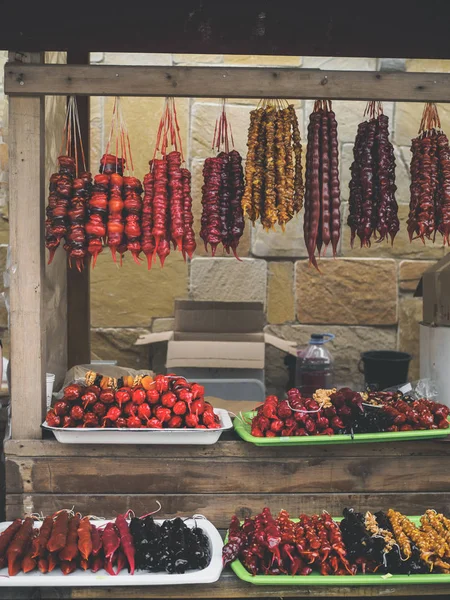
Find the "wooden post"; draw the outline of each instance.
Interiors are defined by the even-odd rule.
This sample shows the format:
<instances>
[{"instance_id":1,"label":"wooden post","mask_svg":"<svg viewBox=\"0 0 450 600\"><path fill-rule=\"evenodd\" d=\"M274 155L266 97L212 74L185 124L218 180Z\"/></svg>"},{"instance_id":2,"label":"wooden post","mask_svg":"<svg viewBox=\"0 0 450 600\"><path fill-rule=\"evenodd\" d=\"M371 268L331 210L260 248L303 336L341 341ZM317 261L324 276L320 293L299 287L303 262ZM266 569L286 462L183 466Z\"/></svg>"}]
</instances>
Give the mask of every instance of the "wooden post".
<instances>
[{"instance_id":1,"label":"wooden post","mask_svg":"<svg viewBox=\"0 0 450 600\"><path fill-rule=\"evenodd\" d=\"M44 216L44 97L25 97L17 96L9 99L10 225L11 241L10 294L12 432L12 437L16 439L41 439L41 424L45 408L46 390L45 365L45 329L43 311L44 279L45 275ZM10 54L10 60L18 60L22 62L41 63L44 57L41 53Z\"/></svg>"},{"instance_id":2,"label":"wooden post","mask_svg":"<svg viewBox=\"0 0 450 600\"><path fill-rule=\"evenodd\" d=\"M68 369L78 364L90 364L90 273L89 268L85 268L81 273L75 268L67 270L67 326L68 348ZM81 133L87 167L89 170L90 158L90 100L88 96L78 96L77 101ZM67 64L90 64L89 52L68 51L67 58Z\"/></svg>"}]
</instances>

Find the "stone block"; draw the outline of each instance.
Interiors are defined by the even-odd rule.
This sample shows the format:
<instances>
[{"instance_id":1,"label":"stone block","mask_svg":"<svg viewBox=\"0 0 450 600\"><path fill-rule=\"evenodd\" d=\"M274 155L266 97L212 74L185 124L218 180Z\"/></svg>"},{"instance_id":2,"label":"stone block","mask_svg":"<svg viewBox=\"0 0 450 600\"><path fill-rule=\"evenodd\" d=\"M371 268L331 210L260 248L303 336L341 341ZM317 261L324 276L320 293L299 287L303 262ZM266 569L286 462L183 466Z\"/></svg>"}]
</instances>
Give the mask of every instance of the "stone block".
<instances>
[{"instance_id":1,"label":"stone block","mask_svg":"<svg viewBox=\"0 0 450 600\"><path fill-rule=\"evenodd\" d=\"M248 227L252 229L252 254L258 257L294 257L292 258L305 257L308 255L304 241L303 224L303 210L297 215L287 224L284 232L278 227L274 230L268 232L264 230L263 226L258 222L253 228L251 224L247 219Z\"/></svg>"},{"instance_id":2,"label":"stone block","mask_svg":"<svg viewBox=\"0 0 450 600\"><path fill-rule=\"evenodd\" d=\"M355 389L362 389L364 384L363 377L359 371L358 364L362 352L373 350L395 350L397 337L396 327L328 326L289 324L282 325L269 325L265 327L265 332L287 340L297 342L299 346L306 346L312 333L331 333L335 335L335 339L326 346L333 356L334 362L334 378L336 387L349 386ZM282 396L287 380L287 368L284 363L285 354L271 346L267 346L266 353L266 377L267 393L276 393Z\"/></svg>"},{"instance_id":3,"label":"stone block","mask_svg":"<svg viewBox=\"0 0 450 600\"><path fill-rule=\"evenodd\" d=\"M316 56L305 56L302 63L303 68L329 70L350 70L363 71L367 70L372 71L376 70L377 66L377 58L351 57L330 57L324 56L320 57Z\"/></svg>"},{"instance_id":4,"label":"stone block","mask_svg":"<svg viewBox=\"0 0 450 600\"><path fill-rule=\"evenodd\" d=\"M128 130L135 173L141 180L148 171L148 163L153 157L158 129L164 106L164 98L122 97L121 102L122 111ZM185 98L177 98L176 103L179 126L186 162L189 158L188 147L189 99ZM104 99L103 134L102 152L103 152L108 138L112 116L114 98L109 97Z\"/></svg>"},{"instance_id":5,"label":"stone block","mask_svg":"<svg viewBox=\"0 0 450 600\"><path fill-rule=\"evenodd\" d=\"M389 241L379 243L373 242L370 248L360 248L359 239L356 237L353 250L350 245L351 231L347 224L348 210L348 205L344 205L344 216L342 228L342 254L347 257L384 258L403 258L426 259L437 259L444 256L444 249L441 240L437 238L435 244L428 240L425 245L419 240L409 241L406 222L409 214L409 206L406 204L399 204L399 209L398 213L400 222L400 229L395 238L393 246Z\"/></svg>"},{"instance_id":6,"label":"stone block","mask_svg":"<svg viewBox=\"0 0 450 600\"><path fill-rule=\"evenodd\" d=\"M238 262L235 258L194 258L191 263L190 276L190 297L194 300L225 301L257 301L266 304L267 284L267 263L263 260L245 258Z\"/></svg>"},{"instance_id":7,"label":"stone block","mask_svg":"<svg viewBox=\"0 0 450 600\"><path fill-rule=\"evenodd\" d=\"M146 369L149 367L148 346L138 346L134 345L139 336L148 333L148 330L140 328L93 328L91 331L91 354L98 360L117 360L119 366L137 369Z\"/></svg>"},{"instance_id":8,"label":"stone block","mask_svg":"<svg viewBox=\"0 0 450 600\"><path fill-rule=\"evenodd\" d=\"M381 58L379 64L379 70L383 72L402 72L406 70L406 63L405 59L397 58Z\"/></svg>"},{"instance_id":9,"label":"stone block","mask_svg":"<svg viewBox=\"0 0 450 600\"><path fill-rule=\"evenodd\" d=\"M393 325L397 323L397 270L395 261L390 260L339 259L321 259L320 264L320 272L308 265L308 261L297 261L295 279L296 293L296 307L297 319L302 323L308 323L360 325Z\"/></svg>"},{"instance_id":10,"label":"stone block","mask_svg":"<svg viewBox=\"0 0 450 600\"><path fill-rule=\"evenodd\" d=\"M172 251L167 258L163 269L156 262L148 272L145 264L135 265L128 253L125 257L123 267L119 268L112 260L109 250L106 248L99 256L96 268L91 271L91 321L94 328L149 326L153 317L173 316L175 298L187 297L188 289L188 265L183 260L181 253Z\"/></svg>"},{"instance_id":11,"label":"stone block","mask_svg":"<svg viewBox=\"0 0 450 600\"><path fill-rule=\"evenodd\" d=\"M104 52L103 64L116 65L132 65L155 66L167 66L172 64L172 55L165 53L137 53L115 52Z\"/></svg>"},{"instance_id":12,"label":"stone block","mask_svg":"<svg viewBox=\"0 0 450 600\"><path fill-rule=\"evenodd\" d=\"M352 164L354 159L353 153L354 143L345 143L341 145L340 154L340 182L341 200L343 201L348 200L349 196L349 184L351 176L350 172L350 168Z\"/></svg>"},{"instance_id":13,"label":"stone block","mask_svg":"<svg viewBox=\"0 0 450 600\"><path fill-rule=\"evenodd\" d=\"M436 72L448 73L450 69L450 61L446 59L408 59L405 61L406 65L406 70L409 72Z\"/></svg>"},{"instance_id":14,"label":"stone block","mask_svg":"<svg viewBox=\"0 0 450 600\"><path fill-rule=\"evenodd\" d=\"M409 380L413 381L418 379L420 375L420 331L419 324L422 319L422 300L418 298L405 297L400 299L399 310L399 331L398 338L399 350L410 353L413 358L410 364L409 373Z\"/></svg>"},{"instance_id":15,"label":"stone block","mask_svg":"<svg viewBox=\"0 0 450 600\"><path fill-rule=\"evenodd\" d=\"M0 211L0 244L5 244L6 246L9 242L9 222L7 217L1 214L2 211Z\"/></svg>"},{"instance_id":16,"label":"stone block","mask_svg":"<svg viewBox=\"0 0 450 600\"><path fill-rule=\"evenodd\" d=\"M424 103L410 102L396 102L394 140L397 145L410 147L412 138L417 137L424 106ZM438 110L441 121L444 125L450 121L450 106L447 104L437 104Z\"/></svg>"},{"instance_id":17,"label":"stone block","mask_svg":"<svg viewBox=\"0 0 450 600\"><path fill-rule=\"evenodd\" d=\"M201 228L201 222L202 206L201 202L202 198L203 174L202 174L204 159L193 159L191 169L192 177L192 195L193 201L192 208L194 219L194 229L196 236L197 247L195 252L195 256L210 256L210 253L205 250L203 242L199 235ZM252 227L250 222L246 219L244 232L240 240L238 248L238 257L244 257L249 256L251 240L251 233ZM221 244L217 249L216 256L227 255Z\"/></svg>"},{"instance_id":18,"label":"stone block","mask_svg":"<svg viewBox=\"0 0 450 600\"><path fill-rule=\"evenodd\" d=\"M219 102L209 104L195 102L192 108L191 131L190 147L193 158L205 158L215 154L211 149L215 126L217 118L220 116L221 106ZM238 106L229 103L227 106L227 116L232 128L234 142L236 150L245 158L247 150L247 137L250 120L250 109L246 106Z\"/></svg>"},{"instance_id":19,"label":"stone block","mask_svg":"<svg viewBox=\"0 0 450 600\"><path fill-rule=\"evenodd\" d=\"M267 322L276 324L294 320L294 266L292 262L270 262L268 265L268 286L267 309Z\"/></svg>"},{"instance_id":20,"label":"stone block","mask_svg":"<svg viewBox=\"0 0 450 600\"><path fill-rule=\"evenodd\" d=\"M243 66L301 66L301 57L295 56L260 55L224 55L223 58L224 65Z\"/></svg>"},{"instance_id":21,"label":"stone block","mask_svg":"<svg viewBox=\"0 0 450 600\"><path fill-rule=\"evenodd\" d=\"M91 52L90 55L90 63L93 64L100 63L104 61L105 56L103 52Z\"/></svg>"},{"instance_id":22,"label":"stone block","mask_svg":"<svg viewBox=\"0 0 450 600\"><path fill-rule=\"evenodd\" d=\"M414 292L416 289L420 279L425 271L435 263L435 261L404 260L400 262L399 269L399 287L401 291L410 292Z\"/></svg>"},{"instance_id":23,"label":"stone block","mask_svg":"<svg viewBox=\"0 0 450 600\"><path fill-rule=\"evenodd\" d=\"M354 144L358 126L359 123L364 120L364 111L367 104L365 101L333 101L332 105L335 113L338 125L338 139L340 143L347 143ZM302 133L302 137L306 137L307 128L309 121L309 117L313 110L314 104L314 100L307 100L305 103L305 121ZM384 112L389 118L390 124L392 129L393 103L387 102L383 104Z\"/></svg>"},{"instance_id":24,"label":"stone block","mask_svg":"<svg viewBox=\"0 0 450 600\"><path fill-rule=\"evenodd\" d=\"M158 333L162 332L171 331L174 329L174 318L154 318L152 322L151 331L154 333Z\"/></svg>"},{"instance_id":25,"label":"stone block","mask_svg":"<svg viewBox=\"0 0 450 600\"><path fill-rule=\"evenodd\" d=\"M195 65L217 65L223 63L223 55L211 54L173 54L172 57L174 65L181 65L186 66Z\"/></svg>"}]
</instances>

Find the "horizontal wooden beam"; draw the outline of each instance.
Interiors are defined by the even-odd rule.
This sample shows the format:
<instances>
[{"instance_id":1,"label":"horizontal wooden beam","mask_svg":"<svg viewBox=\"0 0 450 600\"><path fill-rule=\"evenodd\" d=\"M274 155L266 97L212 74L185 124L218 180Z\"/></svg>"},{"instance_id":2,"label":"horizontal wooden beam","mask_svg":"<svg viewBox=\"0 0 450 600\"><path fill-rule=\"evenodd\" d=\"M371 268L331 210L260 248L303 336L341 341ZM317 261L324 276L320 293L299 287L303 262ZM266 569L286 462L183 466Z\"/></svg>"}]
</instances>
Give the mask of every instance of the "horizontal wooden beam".
<instances>
[{"instance_id":1,"label":"horizontal wooden beam","mask_svg":"<svg viewBox=\"0 0 450 600\"><path fill-rule=\"evenodd\" d=\"M101 96L151 96L253 98L283 98L294 99L319 98L349 100L422 101L450 102L450 73L417 73L407 72L391 73L364 71L326 71L295 68L247 67L179 67L145 66L81 65L26 65L8 62L5 67L5 93L13 95L67 95L71 94Z\"/></svg>"}]
</instances>

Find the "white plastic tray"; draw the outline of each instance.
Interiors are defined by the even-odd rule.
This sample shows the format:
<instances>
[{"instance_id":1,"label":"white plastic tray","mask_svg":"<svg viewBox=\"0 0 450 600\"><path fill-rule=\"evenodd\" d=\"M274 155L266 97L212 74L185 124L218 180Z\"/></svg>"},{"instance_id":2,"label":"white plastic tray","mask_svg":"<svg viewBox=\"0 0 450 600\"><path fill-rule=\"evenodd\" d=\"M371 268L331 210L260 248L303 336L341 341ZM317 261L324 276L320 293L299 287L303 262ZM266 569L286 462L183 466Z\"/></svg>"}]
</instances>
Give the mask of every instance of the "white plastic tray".
<instances>
[{"instance_id":1,"label":"white plastic tray","mask_svg":"<svg viewBox=\"0 0 450 600\"><path fill-rule=\"evenodd\" d=\"M62 443L75 444L138 444L181 445L211 445L218 441L223 431L231 429L232 423L227 410L215 408L214 412L219 416L221 429L151 429L143 428L139 429L89 428L60 428L50 427L45 421L42 427L53 432L57 440Z\"/></svg>"},{"instance_id":2,"label":"white plastic tray","mask_svg":"<svg viewBox=\"0 0 450 600\"><path fill-rule=\"evenodd\" d=\"M6 568L0 570L0 587L77 587L82 586L95 587L102 586L163 585L196 584L205 584L212 583L218 580L222 571L222 550L223 544L221 536L213 524L203 517L185 520L187 526L193 527L195 523L203 530L210 540L211 554L211 562L205 569L189 571L183 574L151 573L136 570L134 575L130 575L125 569L118 576L111 576L103 569L95 573L79 569L68 575L63 575L58 568L50 573L43 574L37 571L25 574L21 572L17 576L9 577ZM6 529L11 523L0 523L0 532ZM108 521L95 521L98 527ZM154 521L158 523L163 523L163 519ZM40 527L40 523L36 523L36 527Z\"/></svg>"}]
</instances>

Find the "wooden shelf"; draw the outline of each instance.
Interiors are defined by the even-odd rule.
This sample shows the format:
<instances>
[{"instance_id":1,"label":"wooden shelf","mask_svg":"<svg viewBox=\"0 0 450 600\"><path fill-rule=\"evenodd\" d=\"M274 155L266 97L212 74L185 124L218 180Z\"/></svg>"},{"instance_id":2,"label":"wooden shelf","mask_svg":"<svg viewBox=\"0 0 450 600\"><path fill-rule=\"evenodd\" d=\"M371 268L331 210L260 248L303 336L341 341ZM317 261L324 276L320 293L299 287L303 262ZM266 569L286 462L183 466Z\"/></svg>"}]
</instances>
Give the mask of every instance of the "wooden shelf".
<instances>
[{"instance_id":1,"label":"wooden shelf","mask_svg":"<svg viewBox=\"0 0 450 600\"><path fill-rule=\"evenodd\" d=\"M39 588L39 596L32 595L36 590L21 588L0 588L0 596L4 598L22 600L39 597L40 600L90 599L94 600L125 599L131 600L156 599L204 599L217 598L221 599L268 598L272 599L315 597L321 598L346 597L356 598L365 597L406 597L411 600L424 596L435 598L441 595L448 597L448 586L437 585L397 586L390 585L368 587L358 586L323 587L273 586L262 587L253 585L239 580L228 568L217 583L204 585L164 586L145 587L141 586L129 587L53 588Z\"/></svg>"}]
</instances>

